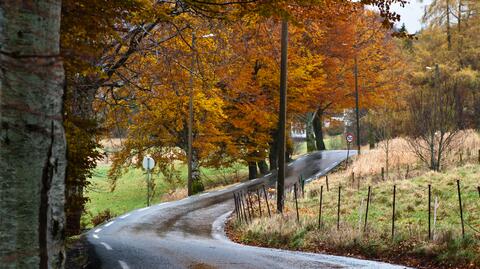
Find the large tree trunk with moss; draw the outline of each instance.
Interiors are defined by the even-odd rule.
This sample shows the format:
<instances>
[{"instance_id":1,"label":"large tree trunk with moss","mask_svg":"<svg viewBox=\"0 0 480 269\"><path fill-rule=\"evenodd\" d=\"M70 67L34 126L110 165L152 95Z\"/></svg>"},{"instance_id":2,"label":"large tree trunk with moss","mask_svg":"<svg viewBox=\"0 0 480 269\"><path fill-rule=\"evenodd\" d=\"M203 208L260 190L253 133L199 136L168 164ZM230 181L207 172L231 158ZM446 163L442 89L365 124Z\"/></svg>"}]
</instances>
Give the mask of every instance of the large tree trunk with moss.
<instances>
[{"instance_id":1,"label":"large tree trunk with moss","mask_svg":"<svg viewBox=\"0 0 480 269\"><path fill-rule=\"evenodd\" d=\"M307 112L306 123L306 136L307 148L307 152L311 152L316 150L316 144L314 132L313 127L313 121L314 113L310 112L308 114Z\"/></svg>"},{"instance_id":2,"label":"large tree trunk with moss","mask_svg":"<svg viewBox=\"0 0 480 269\"><path fill-rule=\"evenodd\" d=\"M320 109L318 109L314 119L313 122L313 126L315 134L315 138L317 150L326 150L326 147L324 142L323 131L322 129L323 125L323 118L322 120L323 115L323 111Z\"/></svg>"},{"instance_id":3,"label":"large tree trunk with moss","mask_svg":"<svg viewBox=\"0 0 480 269\"><path fill-rule=\"evenodd\" d=\"M63 268L65 259L64 248L64 227L65 223L64 208L64 182L66 161L62 106L63 100L64 75L62 63L59 54L59 34L61 1L55 0L20 1L2 0L0 4L0 118L1 122L0 143L0 263L3 268Z\"/></svg>"}]
</instances>

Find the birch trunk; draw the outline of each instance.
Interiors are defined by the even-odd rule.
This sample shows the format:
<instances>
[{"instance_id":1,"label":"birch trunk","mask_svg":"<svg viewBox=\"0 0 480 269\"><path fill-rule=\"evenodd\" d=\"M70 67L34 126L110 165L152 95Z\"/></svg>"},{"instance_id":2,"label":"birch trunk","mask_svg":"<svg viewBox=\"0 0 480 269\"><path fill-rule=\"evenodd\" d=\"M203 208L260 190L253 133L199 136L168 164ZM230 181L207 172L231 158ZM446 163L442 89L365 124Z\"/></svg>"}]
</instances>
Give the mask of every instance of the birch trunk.
<instances>
[{"instance_id":1,"label":"birch trunk","mask_svg":"<svg viewBox=\"0 0 480 269\"><path fill-rule=\"evenodd\" d=\"M64 176L66 163L65 152L65 141L62 117L64 74L61 60L59 56L59 33L61 0L34 0L28 1L0 0L0 7L0 181L0 263L3 268L63 268L65 258L64 249Z\"/></svg>"}]
</instances>

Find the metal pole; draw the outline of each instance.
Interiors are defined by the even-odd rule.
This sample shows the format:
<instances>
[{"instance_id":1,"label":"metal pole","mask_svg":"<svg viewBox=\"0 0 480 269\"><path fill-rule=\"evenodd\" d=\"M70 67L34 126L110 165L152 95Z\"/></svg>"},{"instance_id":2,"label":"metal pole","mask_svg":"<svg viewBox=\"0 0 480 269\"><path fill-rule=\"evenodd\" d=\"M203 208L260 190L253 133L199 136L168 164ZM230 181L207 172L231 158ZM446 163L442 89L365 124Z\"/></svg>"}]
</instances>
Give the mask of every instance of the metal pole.
<instances>
[{"instance_id":1,"label":"metal pole","mask_svg":"<svg viewBox=\"0 0 480 269\"><path fill-rule=\"evenodd\" d=\"M150 169L147 169L147 206L150 206Z\"/></svg>"},{"instance_id":2,"label":"metal pole","mask_svg":"<svg viewBox=\"0 0 480 269\"><path fill-rule=\"evenodd\" d=\"M355 53L354 61L354 65L355 85L355 98L356 122L356 131L357 137L356 142L357 140L357 145L358 155L360 155L360 147L361 143L360 138L360 131L359 112L359 98L358 79L358 68L357 57Z\"/></svg>"},{"instance_id":3,"label":"metal pole","mask_svg":"<svg viewBox=\"0 0 480 269\"><path fill-rule=\"evenodd\" d=\"M351 142L347 142L347 153L346 164L346 168L348 168L349 158L350 143Z\"/></svg>"},{"instance_id":4,"label":"metal pole","mask_svg":"<svg viewBox=\"0 0 480 269\"><path fill-rule=\"evenodd\" d=\"M188 195L189 196L193 195L193 189L192 166L192 161L193 133L192 128L193 130L193 102L194 80L195 58L195 39L196 41L195 31L192 31L192 59L190 73L190 82L189 103L188 126L188 150L187 154L188 170L188 179L187 183Z\"/></svg>"},{"instance_id":5,"label":"metal pole","mask_svg":"<svg viewBox=\"0 0 480 269\"><path fill-rule=\"evenodd\" d=\"M286 110L287 78L287 69L288 35L288 23L285 18L282 22L281 45L281 63L280 86L280 105L279 109L278 144L279 148L278 153L278 168L277 191L277 211L282 214L284 205L284 193L285 171L286 140L285 136L286 128Z\"/></svg>"}]
</instances>

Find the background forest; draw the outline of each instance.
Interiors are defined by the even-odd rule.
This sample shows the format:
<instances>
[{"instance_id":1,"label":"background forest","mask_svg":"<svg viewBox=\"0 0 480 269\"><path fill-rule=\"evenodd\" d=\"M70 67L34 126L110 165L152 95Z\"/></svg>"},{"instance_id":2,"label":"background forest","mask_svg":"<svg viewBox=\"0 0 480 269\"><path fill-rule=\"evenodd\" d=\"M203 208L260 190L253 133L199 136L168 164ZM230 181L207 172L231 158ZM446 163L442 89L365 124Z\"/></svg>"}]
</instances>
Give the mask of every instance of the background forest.
<instances>
[{"instance_id":1,"label":"background forest","mask_svg":"<svg viewBox=\"0 0 480 269\"><path fill-rule=\"evenodd\" d=\"M155 8L147 2L133 2L128 6L112 1L97 7L116 14L102 17L94 16L96 3L78 6L77 2L64 1L62 47L65 56L68 83L66 124L70 167L67 171L67 217L70 235L80 232L80 219L88 197L84 193L92 175L102 175L105 182L90 187L95 198L95 192L115 191L118 179L135 167L140 167L143 156L150 155L158 162L154 172L161 178L158 191L173 194L186 186L183 164L186 160L188 107L189 97L193 96L194 118L193 161L194 193L216 185L211 181L236 182L247 166L249 179L276 169L279 59L280 26L277 20L256 14L250 14L239 19L210 18L201 12L183 13L164 21L160 18L172 10ZM381 26L384 22L378 13L355 4L334 2L321 8L291 12L293 24L290 28L288 111L288 129L300 129L306 132L306 151L326 149L326 138L348 132L354 133L355 81L355 67L358 74L360 118L360 142L373 148L380 141L406 135L420 159L433 169L439 169L443 152L449 150L450 142L462 129L479 128L479 30L478 3L474 1L434 1L425 12L425 29L411 37L404 27L391 29ZM119 21L134 23L143 20L143 16L159 17L156 21L131 28L126 22L124 32L116 27ZM290 158L298 146L290 136L287 143ZM77 23L85 18L71 15L81 8L89 23ZM211 178L211 172L201 172L201 168L222 171L222 175ZM336 148L344 148L344 143L329 143ZM137 172L134 185L143 184ZM93 169L101 162L101 174ZM228 181L233 171L237 177ZM94 214L99 213L93 204Z\"/></svg>"}]
</instances>

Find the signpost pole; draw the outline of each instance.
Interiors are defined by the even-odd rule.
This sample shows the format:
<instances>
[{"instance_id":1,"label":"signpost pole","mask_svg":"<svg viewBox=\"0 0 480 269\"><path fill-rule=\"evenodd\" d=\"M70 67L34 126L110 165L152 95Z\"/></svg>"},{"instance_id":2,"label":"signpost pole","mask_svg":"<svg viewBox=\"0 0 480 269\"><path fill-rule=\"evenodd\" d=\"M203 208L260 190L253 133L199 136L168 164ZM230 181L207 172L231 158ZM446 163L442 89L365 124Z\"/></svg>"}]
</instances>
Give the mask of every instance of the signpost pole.
<instances>
[{"instance_id":1,"label":"signpost pole","mask_svg":"<svg viewBox=\"0 0 480 269\"><path fill-rule=\"evenodd\" d=\"M346 167L348 168L349 157L349 153L350 145L353 141L354 139L354 135L350 133L347 133L345 138L347 143L347 150Z\"/></svg>"},{"instance_id":2,"label":"signpost pole","mask_svg":"<svg viewBox=\"0 0 480 269\"><path fill-rule=\"evenodd\" d=\"M351 143L347 142L347 152L346 165L347 169L348 168L349 158L349 152L350 144Z\"/></svg>"},{"instance_id":3,"label":"signpost pole","mask_svg":"<svg viewBox=\"0 0 480 269\"><path fill-rule=\"evenodd\" d=\"M150 169L147 169L147 206L150 206Z\"/></svg>"},{"instance_id":4,"label":"signpost pole","mask_svg":"<svg viewBox=\"0 0 480 269\"><path fill-rule=\"evenodd\" d=\"M151 170L154 168L155 164L155 160L148 155L146 156L145 156L142 163L143 167L143 168L147 170L147 206L150 206L150 202L151 182Z\"/></svg>"}]
</instances>

